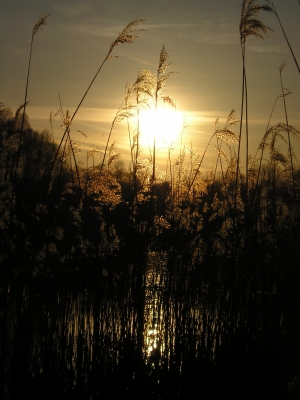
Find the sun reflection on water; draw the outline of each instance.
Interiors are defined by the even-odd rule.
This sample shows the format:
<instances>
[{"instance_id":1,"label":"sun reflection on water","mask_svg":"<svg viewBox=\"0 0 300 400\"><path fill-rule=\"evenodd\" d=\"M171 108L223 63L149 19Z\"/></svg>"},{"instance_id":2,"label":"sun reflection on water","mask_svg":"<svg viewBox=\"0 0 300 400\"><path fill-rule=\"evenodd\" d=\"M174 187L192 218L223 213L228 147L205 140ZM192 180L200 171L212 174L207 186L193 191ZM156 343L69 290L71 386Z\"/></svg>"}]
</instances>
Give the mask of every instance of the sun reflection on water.
<instances>
[{"instance_id":1,"label":"sun reflection on water","mask_svg":"<svg viewBox=\"0 0 300 400\"><path fill-rule=\"evenodd\" d=\"M159 257L154 253L149 255L149 262L145 285L145 300L146 298L145 307L144 342L144 353L146 360L154 357L155 358L160 357L164 350L164 343L163 338L164 334L163 313L162 307L163 301L162 297L163 295L165 283L164 272L165 267L163 258Z\"/></svg>"},{"instance_id":2,"label":"sun reflection on water","mask_svg":"<svg viewBox=\"0 0 300 400\"><path fill-rule=\"evenodd\" d=\"M150 329L147 331L145 343L147 354L149 356L151 355L152 351L158 348L159 348L158 332L155 326L153 329Z\"/></svg>"}]
</instances>

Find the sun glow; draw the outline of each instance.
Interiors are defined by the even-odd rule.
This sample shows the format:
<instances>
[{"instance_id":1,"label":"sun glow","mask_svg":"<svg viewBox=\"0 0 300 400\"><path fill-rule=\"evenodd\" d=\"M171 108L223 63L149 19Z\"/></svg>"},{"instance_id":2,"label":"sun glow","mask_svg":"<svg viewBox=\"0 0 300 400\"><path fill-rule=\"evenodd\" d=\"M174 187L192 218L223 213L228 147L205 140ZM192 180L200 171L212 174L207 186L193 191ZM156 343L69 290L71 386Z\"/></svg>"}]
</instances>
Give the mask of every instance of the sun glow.
<instances>
[{"instance_id":1,"label":"sun glow","mask_svg":"<svg viewBox=\"0 0 300 400\"><path fill-rule=\"evenodd\" d=\"M140 141L141 145L153 147L154 141L157 149L162 148L168 148L178 140L183 129L183 125L184 123L182 114L180 112L173 109L158 108L157 110L152 109L142 110L139 116L139 121Z\"/></svg>"}]
</instances>

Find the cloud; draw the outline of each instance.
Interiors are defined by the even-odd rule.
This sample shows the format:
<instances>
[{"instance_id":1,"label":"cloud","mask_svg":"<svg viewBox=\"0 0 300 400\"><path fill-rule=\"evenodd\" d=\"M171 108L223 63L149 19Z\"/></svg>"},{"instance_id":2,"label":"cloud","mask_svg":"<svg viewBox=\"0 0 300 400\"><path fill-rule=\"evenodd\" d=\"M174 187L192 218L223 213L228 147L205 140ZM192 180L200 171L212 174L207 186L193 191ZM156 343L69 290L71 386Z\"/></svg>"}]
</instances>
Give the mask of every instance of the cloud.
<instances>
[{"instance_id":1,"label":"cloud","mask_svg":"<svg viewBox=\"0 0 300 400\"><path fill-rule=\"evenodd\" d=\"M150 24L146 25L146 27L147 31L151 30L164 29L185 29L193 27L196 27L196 25L191 23L163 23L159 24Z\"/></svg>"},{"instance_id":2,"label":"cloud","mask_svg":"<svg viewBox=\"0 0 300 400\"><path fill-rule=\"evenodd\" d=\"M237 34L235 33L229 33L231 32L223 33L222 32L213 34L210 32L200 32L196 40L197 43L204 43L212 45L228 45L237 44Z\"/></svg>"},{"instance_id":3,"label":"cloud","mask_svg":"<svg viewBox=\"0 0 300 400\"><path fill-rule=\"evenodd\" d=\"M81 121L100 122L112 122L116 114L117 110L114 108L94 108L82 107L78 112L78 113L75 118L76 121Z\"/></svg>"},{"instance_id":4,"label":"cloud","mask_svg":"<svg viewBox=\"0 0 300 400\"><path fill-rule=\"evenodd\" d=\"M66 27L65 28L74 34L78 34L82 35L89 36L96 38L108 38L111 40L115 40L122 31L126 28L127 24L121 23L113 23L111 22L108 26L108 20L103 21L99 17L91 23L83 23ZM138 30L142 28L142 23L137 26L137 35L140 36ZM140 34L144 34L141 31Z\"/></svg>"},{"instance_id":5,"label":"cloud","mask_svg":"<svg viewBox=\"0 0 300 400\"><path fill-rule=\"evenodd\" d=\"M76 26L69 27L70 30L75 31L78 33L92 36L97 37L103 37L116 38L118 35L125 27L120 25L105 27L101 27L101 23L95 23L93 24L82 24L78 26L74 27Z\"/></svg>"},{"instance_id":6,"label":"cloud","mask_svg":"<svg viewBox=\"0 0 300 400\"><path fill-rule=\"evenodd\" d=\"M208 122L213 122L217 119L215 118L223 119L227 119L228 115L228 112L221 111L219 110L203 111L199 110L200 111L195 110L193 111L188 111L184 113L188 120Z\"/></svg>"},{"instance_id":7,"label":"cloud","mask_svg":"<svg viewBox=\"0 0 300 400\"><path fill-rule=\"evenodd\" d=\"M229 22L225 19L218 19L216 20L205 20L200 22L199 25L196 42L201 43L206 43L212 45L228 45L237 44L239 36L239 34L235 24Z\"/></svg>"},{"instance_id":8,"label":"cloud","mask_svg":"<svg viewBox=\"0 0 300 400\"><path fill-rule=\"evenodd\" d=\"M55 3L57 4L54 4L54 10L55 10L59 13L65 16L74 16L86 14L91 12L93 8L90 5L86 3L76 3L78 4L72 3L72 5L64 5L59 3Z\"/></svg>"},{"instance_id":9,"label":"cloud","mask_svg":"<svg viewBox=\"0 0 300 400\"><path fill-rule=\"evenodd\" d=\"M249 50L256 52L263 53L273 53L283 54L287 53L287 49L283 46L279 45L268 45L260 44L262 45L250 46L249 45Z\"/></svg>"},{"instance_id":10,"label":"cloud","mask_svg":"<svg viewBox=\"0 0 300 400\"><path fill-rule=\"evenodd\" d=\"M67 28L78 33L92 36L97 37L106 37L114 39L121 33L126 26L126 24L120 24L112 23L108 26L103 26L104 24L101 19L97 19L92 23L81 24L76 26L72 26ZM146 36L150 36L152 37L163 30L169 30L172 34L173 37L175 33L182 35L183 32L187 35L191 33L186 29L196 28L196 24L171 23L151 24L147 24L146 21L137 26L138 29L145 29L145 31L140 33L141 35ZM104 23L107 24L107 19ZM139 31L137 34L139 35Z\"/></svg>"}]
</instances>

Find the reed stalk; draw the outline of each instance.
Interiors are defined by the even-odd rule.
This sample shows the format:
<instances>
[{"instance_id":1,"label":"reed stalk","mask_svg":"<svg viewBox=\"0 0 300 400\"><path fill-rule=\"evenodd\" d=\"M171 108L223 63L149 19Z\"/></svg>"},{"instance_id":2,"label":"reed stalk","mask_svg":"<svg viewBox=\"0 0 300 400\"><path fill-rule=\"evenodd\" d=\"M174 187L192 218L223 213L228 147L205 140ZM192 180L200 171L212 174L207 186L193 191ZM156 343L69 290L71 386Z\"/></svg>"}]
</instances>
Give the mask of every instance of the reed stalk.
<instances>
[{"instance_id":1,"label":"reed stalk","mask_svg":"<svg viewBox=\"0 0 300 400\"><path fill-rule=\"evenodd\" d=\"M242 132L243 122L245 121L245 144L246 148L245 163L245 219L244 242L245 250L246 248L248 224L248 185L249 155L249 140L248 117L248 96L246 74L246 40L251 36L264 39L263 35L273 30L264 24L259 18L260 11L272 11L271 7L266 4L261 6L254 0L243 0L241 8L241 17L239 26L241 50L242 54L242 91L241 114L239 136L239 142L237 158L236 173L235 190L233 210L234 210L233 217L233 231L235 236L236 224L236 213L238 184L238 179L240 164L240 153L242 138ZM245 120L244 119L244 111L245 113Z\"/></svg>"},{"instance_id":2,"label":"reed stalk","mask_svg":"<svg viewBox=\"0 0 300 400\"><path fill-rule=\"evenodd\" d=\"M269 0L266 1L270 4L271 10L275 15L278 21L285 38L286 41L291 53L297 68L299 73L300 73L300 68L293 50L288 39L283 26L280 19L276 9L274 3Z\"/></svg>"},{"instance_id":3,"label":"reed stalk","mask_svg":"<svg viewBox=\"0 0 300 400\"><path fill-rule=\"evenodd\" d=\"M288 137L288 152L290 160L290 163L292 175L293 189L295 199L296 197L296 191L295 180L294 167L292 150L290 134L290 129L288 117L286 102L285 97L286 97L286 93L283 86L283 82L282 73L286 64L287 63L283 62L279 69L280 75L281 90L281 94L283 101L286 126Z\"/></svg>"},{"instance_id":4,"label":"reed stalk","mask_svg":"<svg viewBox=\"0 0 300 400\"><path fill-rule=\"evenodd\" d=\"M22 145L23 133L26 111L26 107L28 103L27 99L29 82L30 73L33 48L33 44L35 36L37 33L46 23L47 18L52 14L50 13L46 13L38 19L34 26L32 31L31 38L29 54L29 58L27 72L24 100L23 104L21 107L23 110L22 114L21 125L19 129L19 140L18 147L12 181L12 189L10 205L10 222L12 219L12 214L14 195L16 179L17 173L20 157Z\"/></svg>"}]
</instances>

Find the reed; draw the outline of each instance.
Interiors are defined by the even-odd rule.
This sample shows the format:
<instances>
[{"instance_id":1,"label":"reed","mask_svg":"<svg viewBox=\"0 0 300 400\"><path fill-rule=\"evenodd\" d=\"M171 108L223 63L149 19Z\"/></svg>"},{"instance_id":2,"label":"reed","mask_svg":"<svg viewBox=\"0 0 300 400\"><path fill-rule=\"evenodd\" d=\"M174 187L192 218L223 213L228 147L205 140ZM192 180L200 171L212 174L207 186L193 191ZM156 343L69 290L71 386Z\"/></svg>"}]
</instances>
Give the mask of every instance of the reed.
<instances>
[{"instance_id":1,"label":"reed","mask_svg":"<svg viewBox=\"0 0 300 400\"><path fill-rule=\"evenodd\" d=\"M241 16L239 28L240 36L240 41L242 56L242 91L241 114L240 121L239 142L237 159L236 182L236 192L237 192L239 164L240 162L240 154L244 114L245 112L245 142L246 146L245 167L245 180L246 178L245 187L246 192L245 215L245 223L247 223L248 207L248 180L249 144L248 109L248 98L246 72L246 41L249 37L253 36L257 38L263 38L263 34L267 34L272 29L263 24L259 17L260 11L271 11L271 7L267 5L259 5L255 0L244 0L241 7ZM234 209L236 209L236 197L235 199ZM233 223L235 227L235 216ZM245 243L247 239L245 236Z\"/></svg>"},{"instance_id":2,"label":"reed","mask_svg":"<svg viewBox=\"0 0 300 400\"><path fill-rule=\"evenodd\" d=\"M50 13L46 13L38 19L34 26L32 31L31 38L29 54L29 60L28 64L25 91L24 101L21 107L20 106L16 115L16 120L19 112L23 109L21 121L19 128L18 126L19 132L19 137L18 150L16 156L12 182L12 189L10 207L11 218L12 218L14 198L15 185L18 168L21 150L22 144L24 124L25 122L26 108L28 103L27 99L29 82L32 55L34 38L37 33L46 23L47 18L52 14Z\"/></svg>"}]
</instances>

